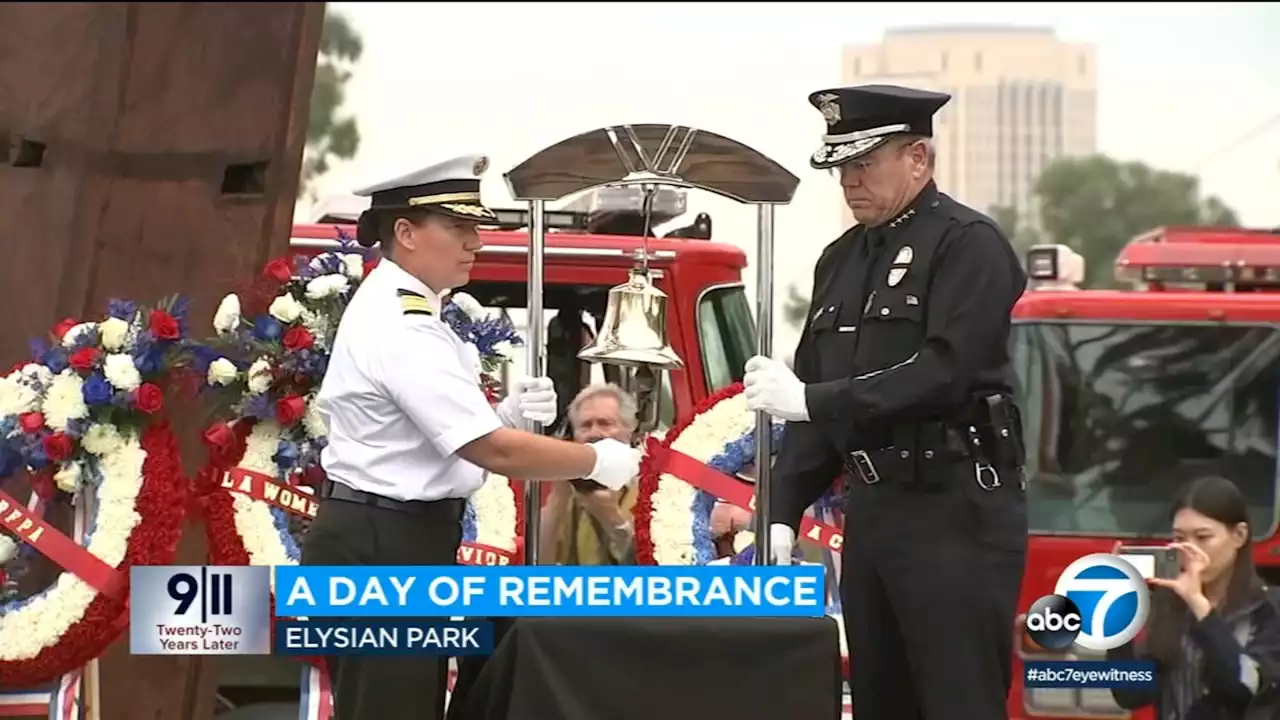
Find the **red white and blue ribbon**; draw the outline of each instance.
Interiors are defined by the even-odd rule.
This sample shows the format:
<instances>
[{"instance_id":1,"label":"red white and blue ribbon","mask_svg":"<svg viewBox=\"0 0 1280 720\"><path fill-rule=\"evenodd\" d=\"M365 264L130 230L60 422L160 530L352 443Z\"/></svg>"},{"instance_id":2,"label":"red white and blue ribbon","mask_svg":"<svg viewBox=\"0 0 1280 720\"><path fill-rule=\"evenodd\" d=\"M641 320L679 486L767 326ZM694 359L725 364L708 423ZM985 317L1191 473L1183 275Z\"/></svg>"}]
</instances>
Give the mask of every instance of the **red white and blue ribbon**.
<instances>
[{"instance_id":1,"label":"red white and blue ribbon","mask_svg":"<svg viewBox=\"0 0 1280 720\"><path fill-rule=\"evenodd\" d=\"M327 671L323 668L307 663L302 665L301 694L299 720L330 720L333 715L333 700L331 683Z\"/></svg>"}]
</instances>

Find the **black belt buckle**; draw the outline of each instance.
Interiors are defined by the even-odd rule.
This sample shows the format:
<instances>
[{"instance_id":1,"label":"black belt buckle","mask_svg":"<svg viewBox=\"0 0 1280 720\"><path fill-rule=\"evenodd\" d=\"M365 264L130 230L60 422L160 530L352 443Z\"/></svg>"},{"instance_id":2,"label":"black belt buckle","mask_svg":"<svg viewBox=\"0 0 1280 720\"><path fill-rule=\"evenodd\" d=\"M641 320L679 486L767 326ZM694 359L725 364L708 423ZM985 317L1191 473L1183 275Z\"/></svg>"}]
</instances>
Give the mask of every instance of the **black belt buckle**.
<instances>
[{"instance_id":1,"label":"black belt buckle","mask_svg":"<svg viewBox=\"0 0 1280 720\"><path fill-rule=\"evenodd\" d=\"M859 450L849 453L847 464L849 471L868 485L873 485L878 483L881 479L875 466L866 451Z\"/></svg>"}]
</instances>

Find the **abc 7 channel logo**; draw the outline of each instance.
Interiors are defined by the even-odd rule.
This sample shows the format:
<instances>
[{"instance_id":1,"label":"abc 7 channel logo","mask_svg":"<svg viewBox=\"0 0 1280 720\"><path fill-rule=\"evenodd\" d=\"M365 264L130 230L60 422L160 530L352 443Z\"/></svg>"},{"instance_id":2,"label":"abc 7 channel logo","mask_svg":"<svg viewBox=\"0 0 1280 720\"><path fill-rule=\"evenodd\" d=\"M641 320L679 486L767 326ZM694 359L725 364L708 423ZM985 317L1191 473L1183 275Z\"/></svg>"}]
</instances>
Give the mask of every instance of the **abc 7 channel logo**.
<instances>
[{"instance_id":1,"label":"abc 7 channel logo","mask_svg":"<svg viewBox=\"0 0 1280 720\"><path fill-rule=\"evenodd\" d=\"M1026 616L1026 631L1032 641L1045 650L1066 650L1074 645L1086 650L1103 652L1121 647L1133 640L1145 624L1149 610L1149 592L1145 581L1134 567L1119 557L1107 554L1094 554L1076 560L1063 571L1056 584L1054 594L1041 597L1031 607Z\"/></svg>"}]
</instances>

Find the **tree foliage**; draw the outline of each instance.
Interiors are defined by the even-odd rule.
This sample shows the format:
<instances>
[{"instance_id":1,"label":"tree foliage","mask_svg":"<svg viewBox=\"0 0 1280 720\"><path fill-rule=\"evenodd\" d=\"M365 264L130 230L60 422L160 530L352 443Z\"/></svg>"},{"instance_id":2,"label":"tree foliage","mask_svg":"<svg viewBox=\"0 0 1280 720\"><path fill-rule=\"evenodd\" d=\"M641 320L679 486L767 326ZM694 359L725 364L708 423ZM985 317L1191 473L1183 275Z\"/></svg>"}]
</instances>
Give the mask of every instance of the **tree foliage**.
<instances>
[{"instance_id":1,"label":"tree foliage","mask_svg":"<svg viewBox=\"0 0 1280 720\"><path fill-rule=\"evenodd\" d=\"M1231 227L1239 226L1238 216L1218 198L1201 194L1196 176L1156 169L1139 162L1122 162L1100 155L1060 159L1045 168L1034 189L1040 208L1041 228L1047 241L1068 245L1084 257L1086 265L1086 286L1104 287L1114 285L1114 261L1121 250L1135 235L1160 226L1193 225Z\"/></svg>"},{"instance_id":2,"label":"tree foliage","mask_svg":"<svg viewBox=\"0 0 1280 720\"><path fill-rule=\"evenodd\" d=\"M328 11L325 16L310 107L310 114L306 145L303 160L300 193L313 194L315 180L328 171L333 160L353 158L359 148L360 136L355 116L343 112L347 84L363 51L362 39L346 17L339 13Z\"/></svg>"}]
</instances>

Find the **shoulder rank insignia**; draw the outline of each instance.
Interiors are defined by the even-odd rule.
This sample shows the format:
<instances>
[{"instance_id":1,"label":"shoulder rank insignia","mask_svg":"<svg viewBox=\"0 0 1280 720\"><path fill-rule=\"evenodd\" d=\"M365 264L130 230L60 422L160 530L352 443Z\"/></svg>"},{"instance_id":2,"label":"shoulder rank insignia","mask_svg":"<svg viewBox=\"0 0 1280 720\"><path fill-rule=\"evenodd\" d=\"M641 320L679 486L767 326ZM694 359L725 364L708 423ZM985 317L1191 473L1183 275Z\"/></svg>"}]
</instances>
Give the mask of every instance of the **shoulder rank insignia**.
<instances>
[{"instance_id":1,"label":"shoulder rank insignia","mask_svg":"<svg viewBox=\"0 0 1280 720\"><path fill-rule=\"evenodd\" d=\"M430 302L424 295L413 291L403 289L399 289L397 292L402 310L404 315L425 315L429 316L434 315L435 311Z\"/></svg>"}]
</instances>

